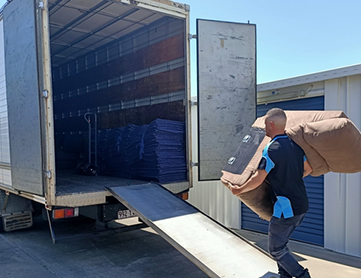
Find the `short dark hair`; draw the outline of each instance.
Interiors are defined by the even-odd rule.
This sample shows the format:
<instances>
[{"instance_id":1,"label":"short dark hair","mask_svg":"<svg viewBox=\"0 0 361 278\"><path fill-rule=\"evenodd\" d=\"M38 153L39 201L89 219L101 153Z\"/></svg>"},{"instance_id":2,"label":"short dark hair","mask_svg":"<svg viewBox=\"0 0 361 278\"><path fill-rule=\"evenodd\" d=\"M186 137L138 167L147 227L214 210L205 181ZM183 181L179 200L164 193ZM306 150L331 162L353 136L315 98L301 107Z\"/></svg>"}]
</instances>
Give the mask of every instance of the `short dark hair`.
<instances>
[{"instance_id":1,"label":"short dark hair","mask_svg":"<svg viewBox=\"0 0 361 278\"><path fill-rule=\"evenodd\" d=\"M277 124L281 124L284 125L286 124L287 118L286 114L283 109L277 108L271 108L266 114L266 119L267 119L271 120Z\"/></svg>"}]
</instances>

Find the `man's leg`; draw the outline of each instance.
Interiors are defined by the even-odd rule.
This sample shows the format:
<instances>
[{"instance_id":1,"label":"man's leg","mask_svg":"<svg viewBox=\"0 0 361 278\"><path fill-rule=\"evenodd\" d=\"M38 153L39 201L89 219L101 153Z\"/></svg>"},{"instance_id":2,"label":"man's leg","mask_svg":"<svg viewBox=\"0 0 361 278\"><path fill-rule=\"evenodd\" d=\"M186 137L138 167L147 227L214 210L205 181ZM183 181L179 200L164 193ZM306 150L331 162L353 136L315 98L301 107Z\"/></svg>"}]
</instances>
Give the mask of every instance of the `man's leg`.
<instances>
[{"instance_id":1,"label":"man's leg","mask_svg":"<svg viewBox=\"0 0 361 278\"><path fill-rule=\"evenodd\" d=\"M306 271L294 258L290 253L287 244L290 237L294 231L296 227L300 225L304 217L304 214L285 219L283 218L277 219L279 218L272 217L269 226L269 231L268 236L269 240L268 244L269 244L268 248L270 253L277 262L279 267L279 272L282 278L285 277L303 277L301 275L306 275ZM308 276L303 276L304 277L310 277Z\"/></svg>"},{"instance_id":2,"label":"man's leg","mask_svg":"<svg viewBox=\"0 0 361 278\"><path fill-rule=\"evenodd\" d=\"M279 263L277 263L279 271L280 277L281 278L292 278L292 276L284 269L282 267Z\"/></svg>"}]
</instances>

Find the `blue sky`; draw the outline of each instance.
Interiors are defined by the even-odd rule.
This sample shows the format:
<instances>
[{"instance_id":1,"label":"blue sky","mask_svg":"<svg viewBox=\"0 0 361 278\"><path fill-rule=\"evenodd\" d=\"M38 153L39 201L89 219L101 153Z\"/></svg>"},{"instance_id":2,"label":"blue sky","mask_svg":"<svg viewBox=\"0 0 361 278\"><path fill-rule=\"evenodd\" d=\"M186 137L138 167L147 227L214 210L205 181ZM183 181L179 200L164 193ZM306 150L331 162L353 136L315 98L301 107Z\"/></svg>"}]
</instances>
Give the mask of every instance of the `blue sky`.
<instances>
[{"instance_id":1,"label":"blue sky","mask_svg":"<svg viewBox=\"0 0 361 278\"><path fill-rule=\"evenodd\" d=\"M211 0L188 0L187 2L191 7L191 29L195 34L195 18L213 19L246 23L248 20L256 25L257 39L257 84L261 83L352 65L361 63L361 36L359 32L361 25L361 0L304 0L300 1L292 0L225 0L221 1Z\"/></svg>"},{"instance_id":2,"label":"blue sky","mask_svg":"<svg viewBox=\"0 0 361 278\"><path fill-rule=\"evenodd\" d=\"M358 31L361 26L361 0L305 0L299 1L291 0L184 0L179 2L183 2L189 4L191 8L191 32L195 34L196 17L197 18L246 23L249 21L257 26L257 84L261 83L352 65L361 63L361 36ZM192 40L192 63L195 64L195 40ZM192 67L192 84L195 77L195 67ZM0 6L4 4L6 0L0 0Z\"/></svg>"}]
</instances>

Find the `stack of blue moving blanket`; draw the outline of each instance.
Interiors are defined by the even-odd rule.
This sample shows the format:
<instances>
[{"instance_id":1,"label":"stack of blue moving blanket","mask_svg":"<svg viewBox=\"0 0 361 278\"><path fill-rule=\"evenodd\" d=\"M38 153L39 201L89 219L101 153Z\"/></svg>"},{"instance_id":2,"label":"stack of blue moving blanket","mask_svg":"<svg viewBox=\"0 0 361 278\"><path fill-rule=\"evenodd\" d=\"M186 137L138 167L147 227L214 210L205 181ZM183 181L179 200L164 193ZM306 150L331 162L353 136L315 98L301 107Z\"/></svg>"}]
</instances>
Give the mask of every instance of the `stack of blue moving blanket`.
<instances>
[{"instance_id":1,"label":"stack of blue moving blanket","mask_svg":"<svg viewBox=\"0 0 361 278\"><path fill-rule=\"evenodd\" d=\"M138 126L131 124L123 128L118 128L99 131L98 151L100 174L116 176L126 178L131 178L168 183L186 180L185 134L185 127L183 122L160 119L156 119L148 125Z\"/></svg>"}]
</instances>

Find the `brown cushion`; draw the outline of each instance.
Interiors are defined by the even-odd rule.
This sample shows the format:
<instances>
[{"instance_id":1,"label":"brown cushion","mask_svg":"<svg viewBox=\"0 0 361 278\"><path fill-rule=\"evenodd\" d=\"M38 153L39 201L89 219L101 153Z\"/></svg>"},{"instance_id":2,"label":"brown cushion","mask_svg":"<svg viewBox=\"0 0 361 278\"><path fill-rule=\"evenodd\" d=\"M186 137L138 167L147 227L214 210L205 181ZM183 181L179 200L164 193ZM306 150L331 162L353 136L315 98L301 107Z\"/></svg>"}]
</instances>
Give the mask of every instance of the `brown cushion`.
<instances>
[{"instance_id":1,"label":"brown cushion","mask_svg":"<svg viewBox=\"0 0 361 278\"><path fill-rule=\"evenodd\" d=\"M312 168L312 172L311 175L314 176L319 176L328 172L329 172L329 168L325 160L312 146L308 144L304 137L304 129L306 125L307 124L302 124L297 126L286 131L287 135L299 145L304 151L308 161Z\"/></svg>"},{"instance_id":2,"label":"brown cushion","mask_svg":"<svg viewBox=\"0 0 361 278\"><path fill-rule=\"evenodd\" d=\"M286 130L288 129L304 123L315 122L322 121L326 119L337 118L347 118L347 116L341 111L285 111L287 118ZM252 126L254 127L265 128L265 122L264 124L265 116L256 119Z\"/></svg>"},{"instance_id":3,"label":"brown cushion","mask_svg":"<svg viewBox=\"0 0 361 278\"><path fill-rule=\"evenodd\" d=\"M256 152L248 164L243 172L238 174L234 174L223 170L222 172L223 174L221 178L221 181L225 184L227 184L227 182L231 182L232 184L236 184L241 185L245 183L257 169L262 157L262 152L265 146L270 142L270 138L266 136L262 141L259 146Z\"/></svg>"},{"instance_id":4,"label":"brown cushion","mask_svg":"<svg viewBox=\"0 0 361 278\"><path fill-rule=\"evenodd\" d=\"M361 135L359 130L353 123L352 121L346 118L341 118L337 119L330 119L318 122L306 124L303 129L303 136L305 141L322 156L328 166L328 171L343 173L355 173L361 171Z\"/></svg>"},{"instance_id":5,"label":"brown cushion","mask_svg":"<svg viewBox=\"0 0 361 278\"><path fill-rule=\"evenodd\" d=\"M286 132L305 152L307 158L314 171L310 174L317 177L330 171L345 173L353 173L361 171L361 136L360 132L357 128L347 117L342 111L285 111L287 116ZM271 218L273 207L271 200L270 186L265 182L262 185L251 191L241 194L237 197L262 218L268 220ZM239 185L243 185L257 169L262 156L262 151L271 139L266 136L260 145L255 154L243 172L236 174L224 171L221 180L224 185L228 187L228 182ZM264 117L259 117L251 127L265 128Z\"/></svg>"}]
</instances>

